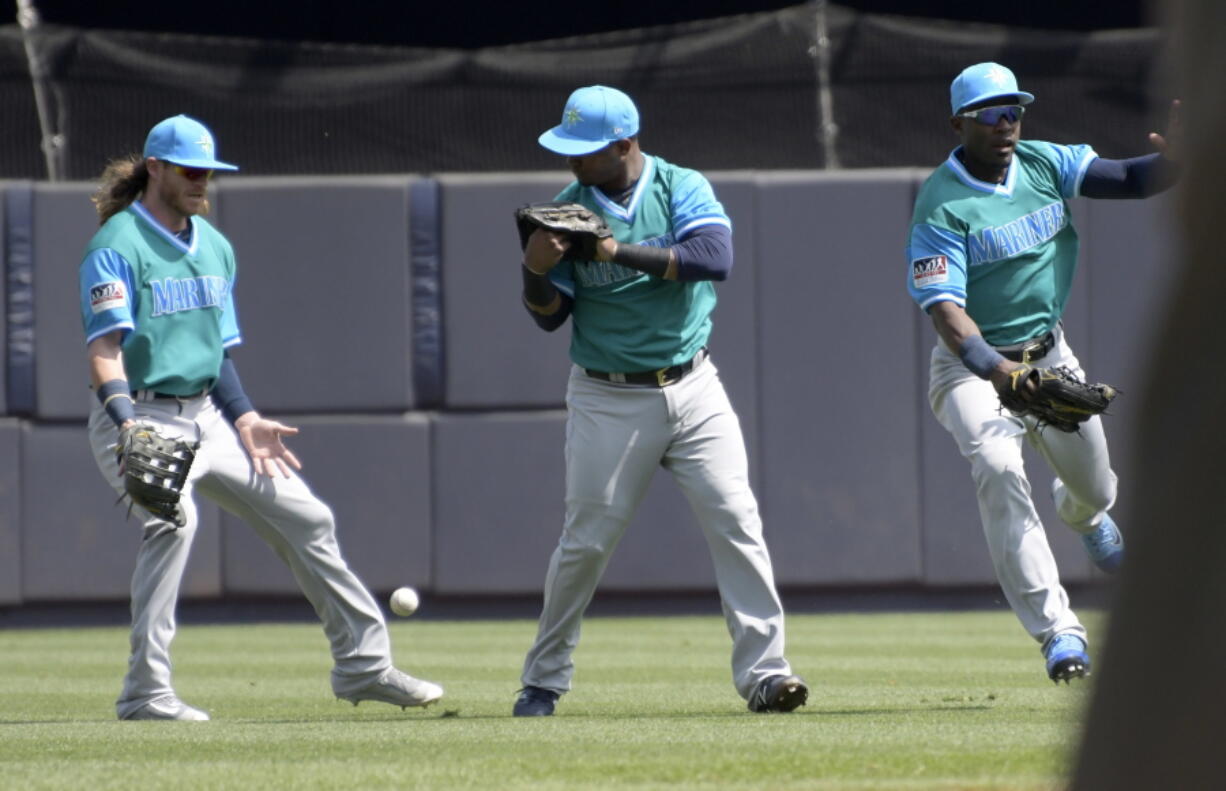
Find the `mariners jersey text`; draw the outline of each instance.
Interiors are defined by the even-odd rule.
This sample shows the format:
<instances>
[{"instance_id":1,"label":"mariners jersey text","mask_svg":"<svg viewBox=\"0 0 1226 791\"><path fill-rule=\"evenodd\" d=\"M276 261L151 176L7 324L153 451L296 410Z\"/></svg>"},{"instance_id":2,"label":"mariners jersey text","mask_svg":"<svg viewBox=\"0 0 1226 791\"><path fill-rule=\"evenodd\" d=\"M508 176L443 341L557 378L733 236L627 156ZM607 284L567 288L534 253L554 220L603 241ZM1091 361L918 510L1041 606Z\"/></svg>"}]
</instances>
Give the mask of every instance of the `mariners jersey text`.
<instances>
[{"instance_id":1,"label":"mariners jersey text","mask_svg":"<svg viewBox=\"0 0 1226 791\"><path fill-rule=\"evenodd\" d=\"M968 233L968 264L972 266L1008 258L1047 242L1063 229L1067 221L1064 201L1055 201L1037 210L1004 225L987 228L978 233Z\"/></svg>"},{"instance_id":2,"label":"mariners jersey text","mask_svg":"<svg viewBox=\"0 0 1226 791\"><path fill-rule=\"evenodd\" d=\"M188 278L167 278L150 281L153 299L151 316L157 316L189 310L222 306L228 294L229 284L224 278L217 276L201 276Z\"/></svg>"}]
</instances>

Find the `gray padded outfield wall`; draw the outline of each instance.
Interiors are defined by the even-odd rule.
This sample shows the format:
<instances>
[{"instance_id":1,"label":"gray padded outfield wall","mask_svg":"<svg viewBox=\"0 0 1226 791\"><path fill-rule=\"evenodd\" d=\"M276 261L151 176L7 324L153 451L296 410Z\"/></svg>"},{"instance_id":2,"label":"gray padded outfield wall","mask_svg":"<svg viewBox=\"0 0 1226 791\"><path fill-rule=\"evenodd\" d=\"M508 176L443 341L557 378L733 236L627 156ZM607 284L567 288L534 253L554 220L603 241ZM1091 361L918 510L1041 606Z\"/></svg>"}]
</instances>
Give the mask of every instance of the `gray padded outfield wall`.
<instances>
[{"instance_id":1,"label":"gray padded outfield wall","mask_svg":"<svg viewBox=\"0 0 1226 791\"><path fill-rule=\"evenodd\" d=\"M305 461L304 477L336 513L341 550L378 592L409 584L446 595L538 593L562 526L564 431L569 325L550 335L539 330L520 306L519 249L511 211L521 203L554 197L565 172L470 175L260 179L238 175L219 180L214 192L216 222L235 244L240 270L236 293L245 343L234 356L260 410L303 428L290 444ZM967 464L927 407L927 366L936 332L906 295L904 248L914 190L928 170L707 173L733 221L736 264L729 281L719 284L711 351L745 430L753 479L779 581L789 587L994 584ZM75 279L81 251L97 223L88 199L92 183L7 185L4 246L11 275L15 215L33 237L19 244L34 273L33 361L6 345L6 371L25 372L19 396L37 409L23 410L9 398L0 428L0 603L125 598L140 527L115 502L90 457L84 423L89 400ZM1169 198L1147 202L1074 200L1072 212L1083 242L1081 266L1066 316L1066 331L1092 378L1117 384L1124 392L1105 422L1122 493L1114 515L1127 532L1129 521L1129 459L1151 338L1176 258L1161 223ZM627 591L713 590L710 556L690 508L667 472L661 469L608 568L603 589ZM267 546L238 518L207 506L189 573L188 596L296 595L297 584ZM1066 582L1098 580L1077 539L1052 513L1047 466L1027 453L1036 502Z\"/></svg>"},{"instance_id":2,"label":"gray padded outfield wall","mask_svg":"<svg viewBox=\"0 0 1226 791\"><path fill-rule=\"evenodd\" d=\"M759 390L762 418L762 502L779 582L801 586L814 581L837 584L916 582L921 579L919 505L917 400L922 392L914 352L914 309L906 294L902 259L912 200L912 171L759 174L757 253L759 268L758 342L762 373Z\"/></svg>"},{"instance_id":3,"label":"gray padded outfield wall","mask_svg":"<svg viewBox=\"0 0 1226 791\"><path fill-rule=\"evenodd\" d=\"M1088 215L1078 227L1083 230L1083 261L1087 271L1078 284L1088 298L1087 311L1091 317L1086 337L1092 345L1093 357L1086 367L1091 379L1118 385L1123 394L1115 401L1105 422L1113 465L1121 480L1116 515L1129 522L1134 493L1141 485L1132 474L1135 433L1129 428L1141 420L1141 407L1146 394L1146 370L1152 358L1163 351L1152 346L1154 330L1159 327L1173 286L1177 283L1185 263L1171 224L1176 203L1174 195L1166 194L1147 201L1085 201Z\"/></svg>"},{"instance_id":4,"label":"gray padded outfield wall","mask_svg":"<svg viewBox=\"0 0 1226 791\"><path fill-rule=\"evenodd\" d=\"M7 398L8 322L8 289L7 282L9 278L7 247L7 201L6 184L0 180L0 349L3 349L3 359L0 359L0 416L7 413Z\"/></svg>"},{"instance_id":5,"label":"gray padded outfield wall","mask_svg":"<svg viewBox=\"0 0 1226 791\"><path fill-rule=\"evenodd\" d=\"M21 431L19 421L0 417L0 607L22 602L21 587L22 577L21 544L22 521L21 506L20 451Z\"/></svg>"},{"instance_id":6,"label":"gray padded outfield wall","mask_svg":"<svg viewBox=\"0 0 1226 791\"><path fill-rule=\"evenodd\" d=\"M408 177L383 177L310 179L222 179L217 224L234 245L239 268L235 296L244 343L232 352L244 384L257 407L270 412L325 413L406 411L415 407L411 370Z\"/></svg>"},{"instance_id":7,"label":"gray padded outfield wall","mask_svg":"<svg viewBox=\"0 0 1226 791\"><path fill-rule=\"evenodd\" d=\"M78 273L86 245L99 226L98 217L89 198L97 185L88 182L36 183L33 202L35 303L34 327L36 356L36 414L39 419L83 420L88 416L90 392L79 296Z\"/></svg>"},{"instance_id":8,"label":"gray padded outfield wall","mask_svg":"<svg viewBox=\"0 0 1226 791\"><path fill-rule=\"evenodd\" d=\"M513 215L514 209L528 202L551 200L570 181L564 173L543 174L439 175L441 197L442 315L444 343L444 407L448 409L520 409L559 408L563 402L568 371L568 326L547 334L537 327L520 303L522 255Z\"/></svg>"}]
</instances>

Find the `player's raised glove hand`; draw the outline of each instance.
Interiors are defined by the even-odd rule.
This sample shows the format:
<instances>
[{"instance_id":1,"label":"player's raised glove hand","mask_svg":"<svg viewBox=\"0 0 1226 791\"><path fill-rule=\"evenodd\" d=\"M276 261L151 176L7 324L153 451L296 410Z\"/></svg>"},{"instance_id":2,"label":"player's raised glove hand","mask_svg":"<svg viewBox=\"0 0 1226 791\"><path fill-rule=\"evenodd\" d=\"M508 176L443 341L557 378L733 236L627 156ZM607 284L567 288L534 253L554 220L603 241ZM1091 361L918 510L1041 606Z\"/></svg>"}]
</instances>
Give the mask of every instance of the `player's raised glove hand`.
<instances>
[{"instance_id":1,"label":"player's raised glove hand","mask_svg":"<svg viewBox=\"0 0 1226 791\"><path fill-rule=\"evenodd\" d=\"M299 471L303 466L293 453L282 443L281 436L294 436L300 431L295 427L289 426L264 418L253 412L249 412L235 420L235 427L257 473L269 477L274 477L279 474L287 479L291 476L290 467Z\"/></svg>"},{"instance_id":2,"label":"player's raised glove hand","mask_svg":"<svg viewBox=\"0 0 1226 791\"><path fill-rule=\"evenodd\" d=\"M538 229L531 233L524 249L524 266L534 273L540 275L545 275L557 265L569 247L569 242L563 234L556 233L543 229Z\"/></svg>"},{"instance_id":3,"label":"player's raised glove hand","mask_svg":"<svg viewBox=\"0 0 1226 791\"><path fill-rule=\"evenodd\" d=\"M597 260L597 248L601 240L611 238L612 231L602 217L581 204L564 202L545 202L528 204L516 210L515 219L521 242L521 248L527 250L530 239L539 228L564 236L566 247L561 257L584 261Z\"/></svg>"},{"instance_id":4,"label":"player's raised glove hand","mask_svg":"<svg viewBox=\"0 0 1226 791\"><path fill-rule=\"evenodd\" d=\"M180 504L181 495L198 446L183 439L162 434L154 425L138 422L129 422L120 430L115 452L125 492L133 504L139 506L154 515L182 527L186 524L186 516Z\"/></svg>"},{"instance_id":5,"label":"player's raised glove hand","mask_svg":"<svg viewBox=\"0 0 1226 791\"><path fill-rule=\"evenodd\" d=\"M1023 364L1010 370L1007 377L993 378L1003 408L1018 414L1030 415L1038 421L1039 428L1048 425L1065 432L1077 432L1082 423L1105 411L1118 392L1114 387L1104 384L1089 384L1079 379L1068 367L1038 368Z\"/></svg>"}]
</instances>

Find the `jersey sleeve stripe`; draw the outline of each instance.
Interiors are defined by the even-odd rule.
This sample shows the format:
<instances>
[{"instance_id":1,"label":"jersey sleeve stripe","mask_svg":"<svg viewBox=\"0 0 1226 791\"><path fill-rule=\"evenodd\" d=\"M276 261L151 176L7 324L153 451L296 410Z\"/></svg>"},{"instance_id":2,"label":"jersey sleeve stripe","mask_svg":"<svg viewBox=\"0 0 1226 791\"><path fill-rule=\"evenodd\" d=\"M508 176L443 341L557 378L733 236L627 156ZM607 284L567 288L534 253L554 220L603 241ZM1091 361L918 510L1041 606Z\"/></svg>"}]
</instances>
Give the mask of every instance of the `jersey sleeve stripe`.
<instances>
[{"instance_id":1,"label":"jersey sleeve stripe","mask_svg":"<svg viewBox=\"0 0 1226 791\"><path fill-rule=\"evenodd\" d=\"M223 340L223 348L229 348L238 345L242 343L242 339L241 335L237 335Z\"/></svg>"},{"instance_id":2,"label":"jersey sleeve stripe","mask_svg":"<svg viewBox=\"0 0 1226 791\"><path fill-rule=\"evenodd\" d=\"M679 240L690 232L699 227L710 225L718 225L723 226L731 230L731 222L726 216L718 215L709 216L696 218L686 223L675 231L675 236Z\"/></svg>"},{"instance_id":3,"label":"jersey sleeve stripe","mask_svg":"<svg viewBox=\"0 0 1226 791\"><path fill-rule=\"evenodd\" d=\"M961 307L965 308L966 301L964 296L948 292L941 292L930 296L922 301L918 303L921 309L926 310L932 305L946 301L952 302Z\"/></svg>"},{"instance_id":4,"label":"jersey sleeve stripe","mask_svg":"<svg viewBox=\"0 0 1226 791\"><path fill-rule=\"evenodd\" d=\"M1070 197L1079 197L1081 188L1085 175L1088 170L1091 163L1098 158L1098 154L1094 150L1089 149L1078 165L1073 181Z\"/></svg>"}]
</instances>

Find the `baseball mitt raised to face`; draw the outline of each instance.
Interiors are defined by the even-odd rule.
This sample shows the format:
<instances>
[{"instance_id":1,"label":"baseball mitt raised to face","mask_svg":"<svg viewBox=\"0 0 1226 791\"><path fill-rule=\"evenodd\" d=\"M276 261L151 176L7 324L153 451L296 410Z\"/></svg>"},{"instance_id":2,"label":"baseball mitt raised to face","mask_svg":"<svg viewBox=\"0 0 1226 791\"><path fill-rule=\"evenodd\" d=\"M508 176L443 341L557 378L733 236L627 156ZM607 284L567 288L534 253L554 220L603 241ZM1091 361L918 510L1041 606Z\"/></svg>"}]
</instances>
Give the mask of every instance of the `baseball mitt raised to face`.
<instances>
[{"instance_id":1,"label":"baseball mitt raised to face","mask_svg":"<svg viewBox=\"0 0 1226 791\"><path fill-rule=\"evenodd\" d=\"M179 438L167 437L151 425L138 423L120 431L116 452L125 491L134 505L140 506L152 514L182 527L186 524L186 517L180 502L182 491L195 456L197 446Z\"/></svg>"},{"instance_id":2,"label":"baseball mitt raised to face","mask_svg":"<svg viewBox=\"0 0 1226 791\"><path fill-rule=\"evenodd\" d=\"M571 245L564 258L588 261L595 259L597 246L601 238L612 237L612 231L602 217L581 204L564 202L544 202L528 204L516 210L515 217L522 248L526 248L530 235L539 228L565 235Z\"/></svg>"},{"instance_id":3,"label":"baseball mitt raised to face","mask_svg":"<svg viewBox=\"0 0 1226 791\"><path fill-rule=\"evenodd\" d=\"M1068 367L1042 368L1022 365L1012 371L1010 380L1005 389L998 391L1002 406L1015 413L1029 415L1036 418L1040 427L1048 425L1065 432L1076 432L1085 421L1105 411L1118 392L1114 387L1104 384L1089 384L1081 380Z\"/></svg>"}]
</instances>

